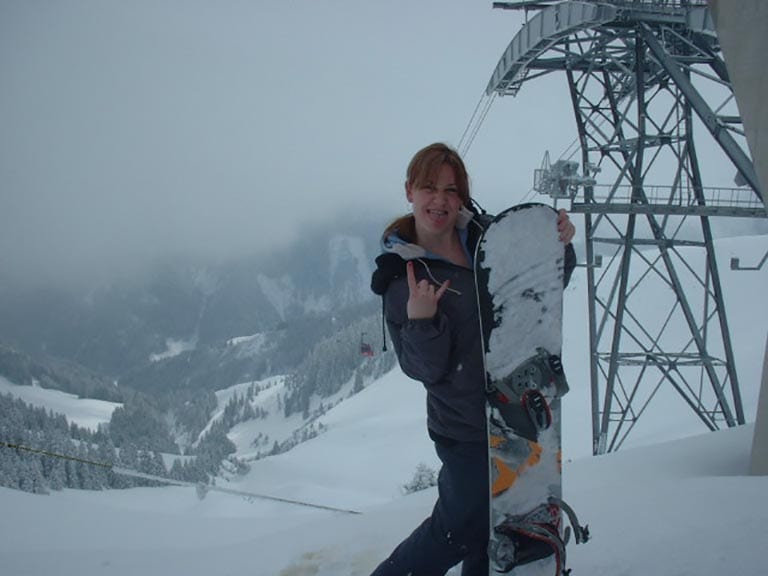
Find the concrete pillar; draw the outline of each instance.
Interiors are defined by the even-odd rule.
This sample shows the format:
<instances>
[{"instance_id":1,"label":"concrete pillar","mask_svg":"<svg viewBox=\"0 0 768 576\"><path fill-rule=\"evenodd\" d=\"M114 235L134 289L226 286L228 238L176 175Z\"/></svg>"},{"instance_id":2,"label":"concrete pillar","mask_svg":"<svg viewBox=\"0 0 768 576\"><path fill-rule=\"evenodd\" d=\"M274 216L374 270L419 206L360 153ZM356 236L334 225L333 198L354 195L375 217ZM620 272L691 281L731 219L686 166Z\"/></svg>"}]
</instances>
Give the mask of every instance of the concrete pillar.
<instances>
[{"instance_id":1,"label":"concrete pillar","mask_svg":"<svg viewBox=\"0 0 768 576\"><path fill-rule=\"evenodd\" d=\"M755 169L760 182L765 202L768 195L768 106L763 105L768 99L768 75L764 74L765 56L768 52L768 3L764 0L709 0L709 6L712 13L726 64L744 126ZM768 340L764 358L760 396L756 418L751 461L751 473L757 475L768 475ZM756 296L758 306L768 306L768 299L764 293Z\"/></svg>"},{"instance_id":2,"label":"concrete pillar","mask_svg":"<svg viewBox=\"0 0 768 576\"><path fill-rule=\"evenodd\" d=\"M759 398L751 457L750 469L750 473L754 475L768 475L768 340L767 338L764 358L762 384Z\"/></svg>"}]
</instances>

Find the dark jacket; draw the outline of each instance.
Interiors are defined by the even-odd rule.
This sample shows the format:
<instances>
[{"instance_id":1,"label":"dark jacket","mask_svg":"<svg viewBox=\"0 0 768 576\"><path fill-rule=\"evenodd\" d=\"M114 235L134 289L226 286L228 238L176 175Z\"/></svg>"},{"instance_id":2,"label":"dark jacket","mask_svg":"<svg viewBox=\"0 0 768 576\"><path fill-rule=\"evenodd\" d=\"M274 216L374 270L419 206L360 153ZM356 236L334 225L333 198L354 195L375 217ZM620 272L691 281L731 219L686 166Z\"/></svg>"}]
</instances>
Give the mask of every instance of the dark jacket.
<instances>
[{"instance_id":1,"label":"dark jacket","mask_svg":"<svg viewBox=\"0 0 768 576\"><path fill-rule=\"evenodd\" d=\"M419 257L420 247L407 245L411 250L393 251L393 246L385 242L385 252L376 259L377 268L372 277L372 290L384 298L384 316L394 348L403 372L410 377L423 383L427 391L427 424L432 438L447 441L486 442L486 425L483 356L474 274L472 269L456 265L433 255L423 254ZM406 308L409 292L406 274L406 260L414 260L414 272L417 280L426 279L437 285L450 279L450 286L438 303L438 311L434 318L426 320L411 320L407 318ZM466 247L472 255L483 228L491 219L484 215L475 217L467 228ZM566 285L575 264L575 255L570 244L566 248L565 271Z\"/></svg>"}]
</instances>

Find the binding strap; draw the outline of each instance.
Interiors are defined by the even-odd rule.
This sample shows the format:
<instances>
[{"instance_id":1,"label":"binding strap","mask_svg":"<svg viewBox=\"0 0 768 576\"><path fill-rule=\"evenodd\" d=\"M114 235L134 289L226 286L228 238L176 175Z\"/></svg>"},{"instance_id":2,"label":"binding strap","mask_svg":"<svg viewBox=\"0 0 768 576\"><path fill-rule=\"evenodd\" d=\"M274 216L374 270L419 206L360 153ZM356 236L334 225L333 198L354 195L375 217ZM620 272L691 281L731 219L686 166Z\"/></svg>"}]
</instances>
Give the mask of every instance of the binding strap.
<instances>
[{"instance_id":1,"label":"binding strap","mask_svg":"<svg viewBox=\"0 0 768 576\"><path fill-rule=\"evenodd\" d=\"M508 515L504 521L493 529L495 533L505 537L506 541L499 543L492 556L498 572L505 573L512 571L515 567L555 555L556 576L563 576L569 574L570 570L566 568L566 548L572 529L577 544L587 542L590 536L588 527L580 525L573 509L560 498L550 497L547 503L538 506L526 514L518 515ZM563 537L560 536L561 520L560 512L564 512L570 524L563 531Z\"/></svg>"}]
</instances>

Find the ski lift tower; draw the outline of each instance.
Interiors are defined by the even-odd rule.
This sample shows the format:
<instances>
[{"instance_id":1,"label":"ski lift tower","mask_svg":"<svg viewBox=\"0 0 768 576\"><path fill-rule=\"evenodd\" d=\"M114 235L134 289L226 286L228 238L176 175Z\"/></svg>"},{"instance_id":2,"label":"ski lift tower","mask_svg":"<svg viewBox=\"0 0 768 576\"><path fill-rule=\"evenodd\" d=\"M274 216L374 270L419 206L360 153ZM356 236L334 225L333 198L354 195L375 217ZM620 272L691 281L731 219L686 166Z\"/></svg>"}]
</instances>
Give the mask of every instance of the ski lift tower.
<instances>
[{"instance_id":1,"label":"ski lift tower","mask_svg":"<svg viewBox=\"0 0 768 576\"><path fill-rule=\"evenodd\" d=\"M664 402L677 420L695 419L711 430L744 424L744 414L712 234L712 218L765 218L763 200L706 0L605 0L597 1L522 1L493 3L495 8L526 10L526 22L501 57L485 92L489 96L515 95L523 85L546 73L564 73L576 121L580 158L545 165L535 176L535 189L570 202L570 211L584 217L588 301L593 453L618 450L631 432L643 431L641 416L654 412L649 407Z\"/></svg>"}]
</instances>

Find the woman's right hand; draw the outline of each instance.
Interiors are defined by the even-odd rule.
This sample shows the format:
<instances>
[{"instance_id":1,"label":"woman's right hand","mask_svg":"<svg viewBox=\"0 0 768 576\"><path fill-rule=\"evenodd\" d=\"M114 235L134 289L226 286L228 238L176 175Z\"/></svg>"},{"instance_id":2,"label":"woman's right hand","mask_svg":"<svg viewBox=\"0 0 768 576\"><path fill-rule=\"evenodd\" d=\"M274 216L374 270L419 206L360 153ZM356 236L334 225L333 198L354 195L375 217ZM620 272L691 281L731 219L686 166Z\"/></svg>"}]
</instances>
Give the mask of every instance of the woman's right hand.
<instances>
[{"instance_id":1,"label":"woman's right hand","mask_svg":"<svg viewBox=\"0 0 768 576\"><path fill-rule=\"evenodd\" d=\"M409 298L407 304L407 315L409 319L429 319L434 317L437 311L437 303L448 288L449 280L446 280L438 289L426 280L417 281L414 273L412 261L408 261L406 266L409 291Z\"/></svg>"}]
</instances>

